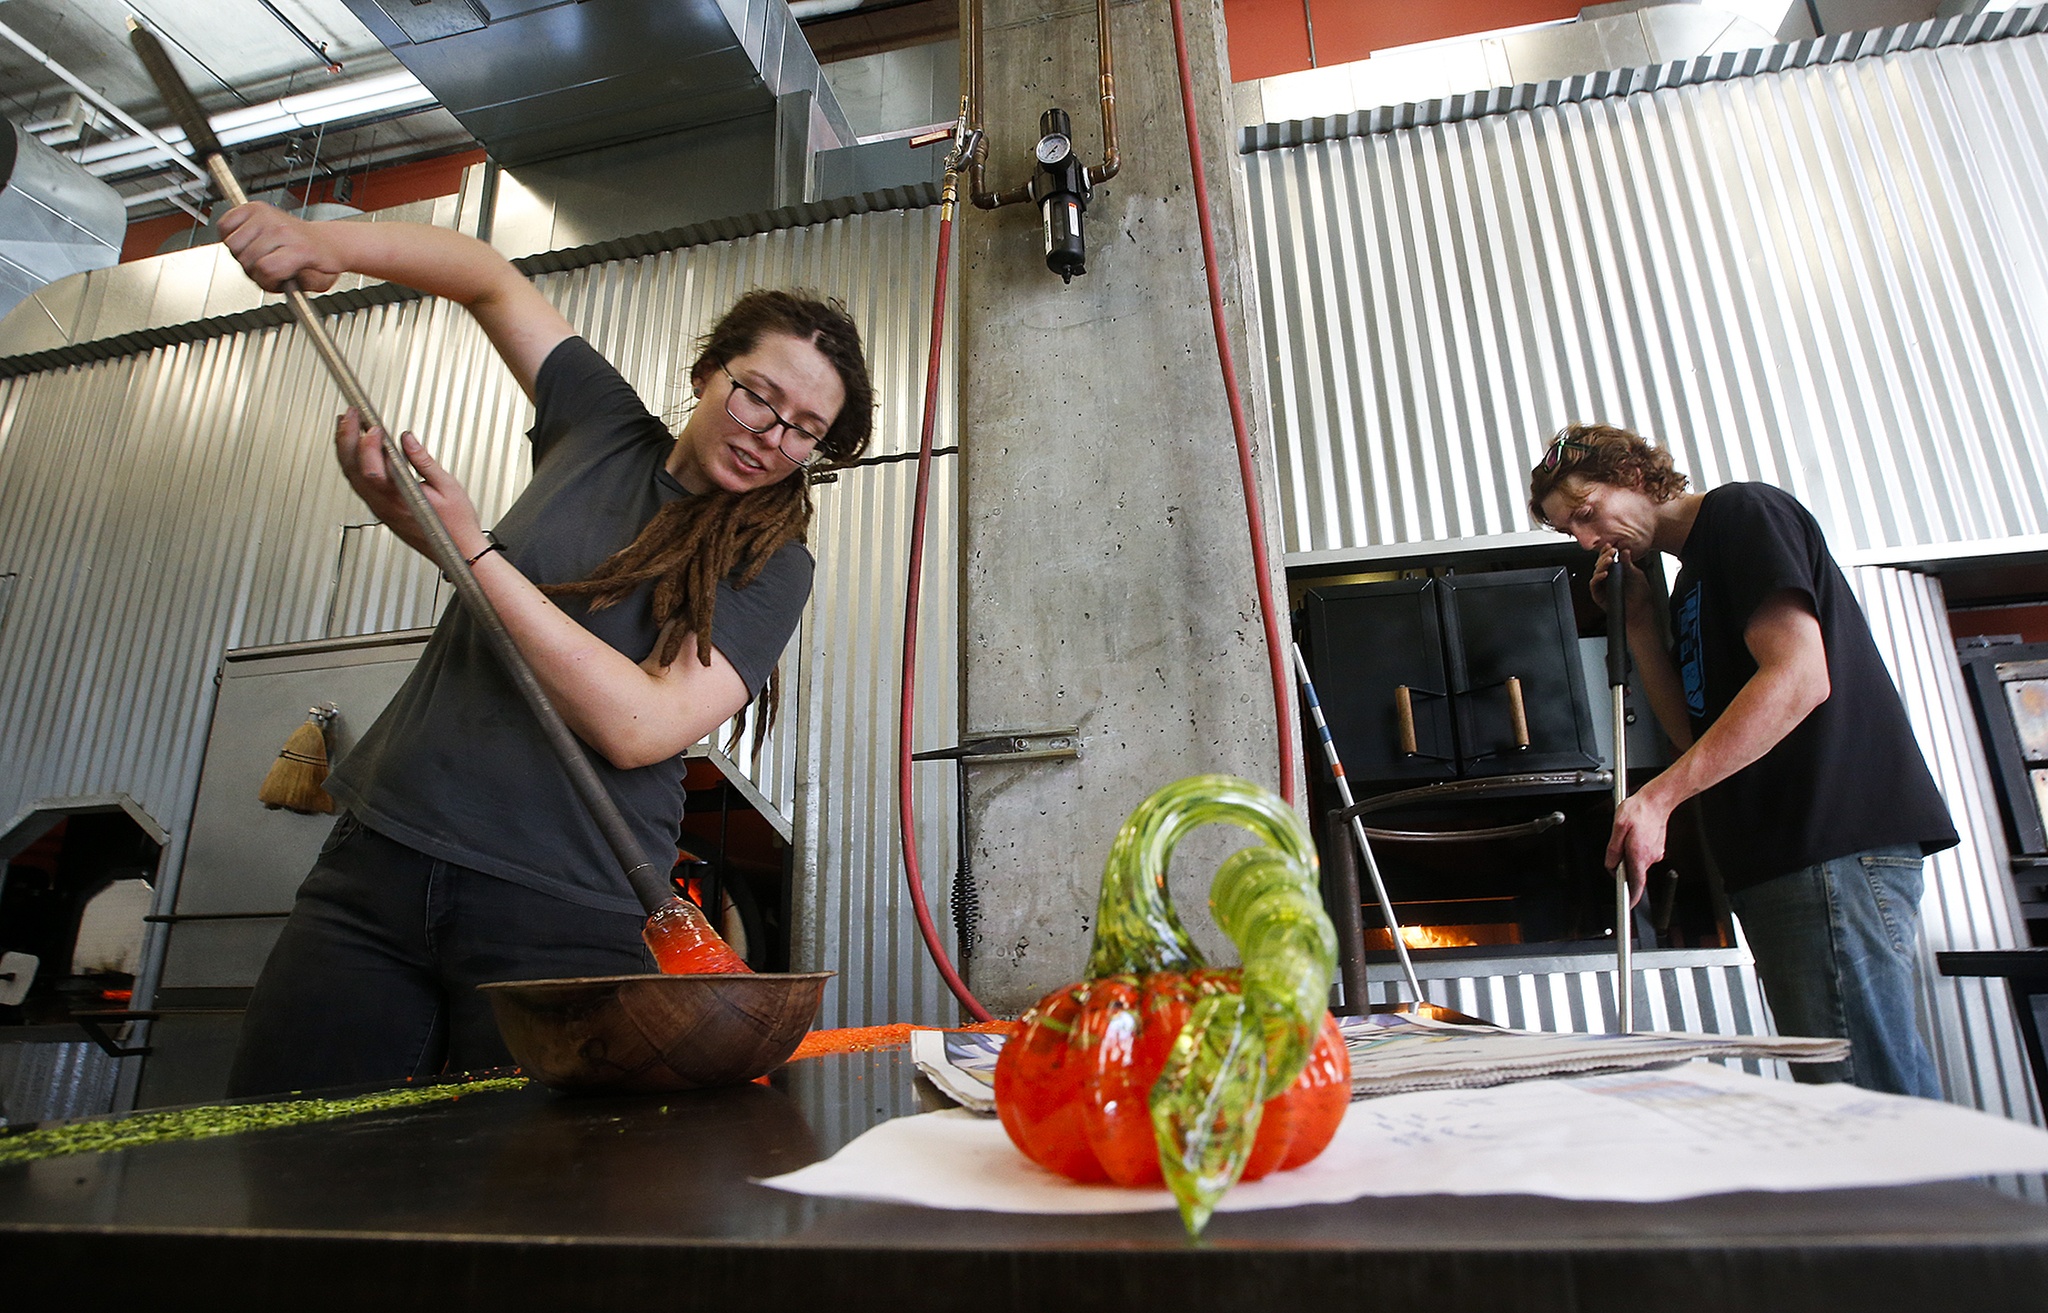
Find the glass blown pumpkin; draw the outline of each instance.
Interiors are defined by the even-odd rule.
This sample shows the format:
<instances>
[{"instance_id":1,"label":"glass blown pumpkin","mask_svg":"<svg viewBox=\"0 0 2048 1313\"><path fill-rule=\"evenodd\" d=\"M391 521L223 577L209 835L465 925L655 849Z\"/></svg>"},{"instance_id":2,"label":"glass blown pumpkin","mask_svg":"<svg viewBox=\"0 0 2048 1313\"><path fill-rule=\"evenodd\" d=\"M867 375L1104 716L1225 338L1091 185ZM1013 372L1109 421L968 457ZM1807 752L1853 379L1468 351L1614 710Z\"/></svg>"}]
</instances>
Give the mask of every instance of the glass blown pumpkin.
<instances>
[{"instance_id":1,"label":"glass blown pumpkin","mask_svg":"<svg viewBox=\"0 0 2048 1313\"><path fill-rule=\"evenodd\" d=\"M1182 780L1147 798L1121 830L1106 864L1087 978L1048 995L1025 1014L999 1058L995 1079L997 1110L1013 1144L1031 1160L1070 1179L1133 1186L1168 1184L1191 1234L1200 1232L1219 1199L1235 1182L1298 1166L1318 1156L1334 1135L1350 1098L1350 1059L1325 1004L1334 972L1335 934L1320 900L1313 846L1297 814L1270 791L1233 776L1209 775ZM1217 820L1239 824L1263 841L1227 859L1213 881L1210 900L1218 925L1243 955L1240 968L1210 968L1177 919L1164 883L1170 852L1185 832Z\"/></svg>"}]
</instances>

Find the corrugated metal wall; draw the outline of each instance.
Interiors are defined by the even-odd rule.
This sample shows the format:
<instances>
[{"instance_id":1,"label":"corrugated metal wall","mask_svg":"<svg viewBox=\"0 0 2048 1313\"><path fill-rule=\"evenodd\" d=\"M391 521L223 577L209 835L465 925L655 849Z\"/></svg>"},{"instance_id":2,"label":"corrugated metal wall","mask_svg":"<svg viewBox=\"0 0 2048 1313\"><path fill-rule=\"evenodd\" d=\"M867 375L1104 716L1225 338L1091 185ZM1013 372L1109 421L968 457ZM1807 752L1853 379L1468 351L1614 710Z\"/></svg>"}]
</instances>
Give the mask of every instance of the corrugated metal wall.
<instances>
[{"instance_id":1,"label":"corrugated metal wall","mask_svg":"<svg viewBox=\"0 0 2048 1313\"><path fill-rule=\"evenodd\" d=\"M1809 503L1841 550L2018 537L2048 533L2048 299L2042 295L2048 102L2048 36L2027 35L1560 103L1247 154L1287 543L1297 553L1526 531L1522 476L1548 434L1568 419L1597 417L1657 436L1704 486L1745 478L1777 483Z\"/></svg>"},{"instance_id":2,"label":"corrugated metal wall","mask_svg":"<svg viewBox=\"0 0 2048 1313\"><path fill-rule=\"evenodd\" d=\"M820 1026L853 1026L905 1021L956 1025L961 1015L921 943L904 886L895 794L896 723L908 548L916 469L914 461L866 468L818 489L819 520L812 536L822 567L806 631L796 819L800 851L816 865L798 874L809 886L799 897L794 949L808 968L839 972L827 992ZM916 751L958 743L957 532L957 460L934 460L920 622ZM954 951L948 902L956 851L955 766L948 761L913 765L921 869L929 907L950 953Z\"/></svg>"},{"instance_id":3,"label":"corrugated metal wall","mask_svg":"<svg viewBox=\"0 0 2048 1313\"><path fill-rule=\"evenodd\" d=\"M266 327L0 380L0 575L17 574L0 641L0 818L19 818L46 800L128 793L173 836L164 869L175 871L193 800L219 657L231 649L430 624L447 598L435 572L372 526L333 467L329 442L339 395L296 330ZM883 693L896 668L910 464L851 469L817 490L818 594L785 667L787 716L764 756L759 785L797 824L802 964L826 964L862 987L834 992L829 1022L949 1020L916 953L894 866L893 797L884 767L894 743L893 697ZM915 449L938 218L930 208L871 213L547 274L536 281L659 412L686 399L690 343L741 290L763 284L805 284L844 299L865 331L879 404L873 456ZM341 346L392 423L417 430L465 482L489 524L526 482L529 406L465 314L445 302L409 301L354 310L330 321ZM940 746L955 740L951 459L942 458L930 538L922 734ZM953 834L952 781L936 770L921 807L928 863L947 871ZM953 440L953 394L946 389L939 441ZM800 755L809 761L806 797L797 797Z\"/></svg>"},{"instance_id":4,"label":"corrugated metal wall","mask_svg":"<svg viewBox=\"0 0 2048 1313\"><path fill-rule=\"evenodd\" d=\"M1936 951L2008 948L2029 943L2007 872L2008 854L1979 728L1955 658L1940 582L1915 572L1867 567L1847 572L1906 704L1919 743L1962 836L1962 844L1927 860L1922 905L1923 1003L1949 1099L2023 1120L2042 1121L2040 1092L2034 1090L2006 984L1998 978L1940 976L1932 959Z\"/></svg>"},{"instance_id":5,"label":"corrugated metal wall","mask_svg":"<svg viewBox=\"0 0 2048 1313\"><path fill-rule=\"evenodd\" d=\"M1617 1028L1614 958L1604 955L1553 960L1532 959L1478 966L1424 959L1416 964L1427 1000L1511 1028L1553 1032L1610 1033ZM1738 1035L1769 1032L1768 1012L1746 947L1734 950L1685 950L1636 956L1632 1021L1637 1029ZM1399 1003L1409 998L1404 980L1392 970L1373 968L1368 986L1372 1002Z\"/></svg>"},{"instance_id":6,"label":"corrugated metal wall","mask_svg":"<svg viewBox=\"0 0 2048 1313\"><path fill-rule=\"evenodd\" d=\"M1702 487L1751 478L1784 486L1814 509L1840 554L2048 535L2048 35L2036 11L1955 44L1873 38L1864 49L1778 53L1743 70L1646 70L1374 116L1255 131L1247 141L1303 140L1247 154L1288 551L1331 554L1527 531L1525 472L1552 430L1571 418L1625 423L1667 442ZM1867 568L1856 579L1967 843L1929 864L1926 948L1989 948L2026 942L2012 903L1996 812L1932 580ZM1934 978L1926 991L1951 1098L2019 1118L2041 1118L2001 983ZM1611 979L1569 972L1535 978L1490 976L1439 982L1445 1002L1516 1024L1575 1027L1612 1009ZM1709 972L1659 973L1676 1017L1720 988L1747 1020L1761 1013L1747 968L1719 982Z\"/></svg>"}]
</instances>

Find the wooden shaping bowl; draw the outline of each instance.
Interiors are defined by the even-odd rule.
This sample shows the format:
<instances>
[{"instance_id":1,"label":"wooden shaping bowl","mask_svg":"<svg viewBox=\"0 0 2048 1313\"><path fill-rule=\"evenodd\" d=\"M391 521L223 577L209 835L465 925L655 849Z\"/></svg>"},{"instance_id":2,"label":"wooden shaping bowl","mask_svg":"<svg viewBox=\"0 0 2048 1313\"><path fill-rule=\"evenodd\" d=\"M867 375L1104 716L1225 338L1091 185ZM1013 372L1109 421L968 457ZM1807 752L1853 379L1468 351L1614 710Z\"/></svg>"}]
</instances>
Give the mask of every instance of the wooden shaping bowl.
<instances>
[{"instance_id":1,"label":"wooden shaping bowl","mask_svg":"<svg viewBox=\"0 0 2048 1313\"><path fill-rule=\"evenodd\" d=\"M815 1019L830 972L794 974L636 975L488 983L478 987L489 997L502 1035L515 1060L533 1079L558 1090L598 1092L668 1092L748 1082L785 1063Z\"/></svg>"}]
</instances>

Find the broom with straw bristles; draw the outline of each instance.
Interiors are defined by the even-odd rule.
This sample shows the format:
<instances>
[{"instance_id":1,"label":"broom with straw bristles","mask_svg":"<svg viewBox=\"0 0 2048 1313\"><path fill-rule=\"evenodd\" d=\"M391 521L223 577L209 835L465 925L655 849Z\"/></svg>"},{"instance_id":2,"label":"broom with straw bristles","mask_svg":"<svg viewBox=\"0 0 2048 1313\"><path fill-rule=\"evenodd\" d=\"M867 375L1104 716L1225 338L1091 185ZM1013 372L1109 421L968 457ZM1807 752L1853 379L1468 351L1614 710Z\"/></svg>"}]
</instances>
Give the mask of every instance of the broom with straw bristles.
<instances>
[{"instance_id":1,"label":"broom with straw bristles","mask_svg":"<svg viewBox=\"0 0 2048 1313\"><path fill-rule=\"evenodd\" d=\"M310 707L307 720L292 732L267 773L258 792L259 800L269 809L287 809L301 814L334 813L334 802L323 786L328 773L327 729L339 711L334 705Z\"/></svg>"}]
</instances>

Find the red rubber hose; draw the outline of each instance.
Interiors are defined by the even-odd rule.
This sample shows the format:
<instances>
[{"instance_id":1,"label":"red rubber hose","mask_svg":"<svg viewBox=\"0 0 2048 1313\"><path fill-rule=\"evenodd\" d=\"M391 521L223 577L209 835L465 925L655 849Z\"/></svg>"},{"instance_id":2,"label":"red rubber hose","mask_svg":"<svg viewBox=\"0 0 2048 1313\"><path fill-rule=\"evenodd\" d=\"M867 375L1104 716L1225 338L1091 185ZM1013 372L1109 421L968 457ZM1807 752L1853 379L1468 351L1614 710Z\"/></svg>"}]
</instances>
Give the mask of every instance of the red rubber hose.
<instances>
[{"instance_id":1,"label":"red rubber hose","mask_svg":"<svg viewBox=\"0 0 2048 1313\"><path fill-rule=\"evenodd\" d=\"M976 1021L990 1021L992 1015L978 1002L952 964L938 936L925 894L917 852L912 773L914 708L923 553L940 371L942 337L956 179L949 174L942 204L937 263L906 590L899 714L897 789L901 847L907 887L925 946L948 988Z\"/></svg>"},{"instance_id":2,"label":"red rubber hose","mask_svg":"<svg viewBox=\"0 0 2048 1313\"><path fill-rule=\"evenodd\" d=\"M1199 223L1214 335L1234 430L1257 588L1268 651L1279 738L1280 795L1292 805L1296 770L1295 706L1288 660L1289 643L1283 639L1271 585L1265 533L1254 464L1240 390L1230 350L1203 157L1194 108L1194 95L1180 0L1169 0L1185 127L1193 171L1193 190Z\"/></svg>"}]
</instances>

